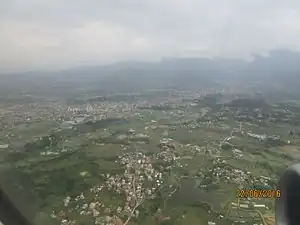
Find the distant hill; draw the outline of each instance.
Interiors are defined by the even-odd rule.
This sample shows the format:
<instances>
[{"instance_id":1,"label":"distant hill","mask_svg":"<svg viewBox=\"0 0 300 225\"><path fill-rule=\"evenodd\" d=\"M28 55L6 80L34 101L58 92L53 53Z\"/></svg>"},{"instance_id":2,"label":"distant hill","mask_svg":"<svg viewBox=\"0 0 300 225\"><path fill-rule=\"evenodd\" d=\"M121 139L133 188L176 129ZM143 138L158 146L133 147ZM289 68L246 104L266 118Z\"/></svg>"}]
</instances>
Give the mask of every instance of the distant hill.
<instances>
[{"instance_id":1,"label":"distant hill","mask_svg":"<svg viewBox=\"0 0 300 225\"><path fill-rule=\"evenodd\" d=\"M158 62L146 62L132 61L122 62L104 66L93 66L77 68L55 72L39 72L37 71L20 74L9 74L0 76L0 96L4 93L8 92L29 94L36 93L47 95L47 89L52 88L56 89L58 93L70 94L75 92L81 95L87 92L95 92L96 94L130 91L167 88L188 89L217 88L230 88L243 90L247 88L252 92L262 91L272 97L275 92L280 92L289 97L300 98L300 53L283 50L270 51L269 56L255 56L252 61L247 61L239 59L230 59L216 58L212 59L204 58L164 58Z\"/></svg>"}]
</instances>

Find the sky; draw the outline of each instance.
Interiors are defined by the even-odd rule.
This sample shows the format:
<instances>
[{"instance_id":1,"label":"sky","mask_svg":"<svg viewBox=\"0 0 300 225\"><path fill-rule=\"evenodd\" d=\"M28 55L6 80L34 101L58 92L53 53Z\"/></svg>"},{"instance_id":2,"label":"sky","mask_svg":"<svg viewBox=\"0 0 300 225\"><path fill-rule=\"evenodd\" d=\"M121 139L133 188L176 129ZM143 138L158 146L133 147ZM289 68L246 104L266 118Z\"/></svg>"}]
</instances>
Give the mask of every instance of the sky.
<instances>
[{"instance_id":1,"label":"sky","mask_svg":"<svg viewBox=\"0 0 300 225\"><path fill-rule=\"evenodd\" d=\"M135 0L0 0L0 72L29 70L36 69L56 69L87 65L106 64L126 60L159 60L164 57L248 57L252 54L264 54L270 50L280 48L300 51L300 0L294 0Z\"/></svg>"}]
</instances>

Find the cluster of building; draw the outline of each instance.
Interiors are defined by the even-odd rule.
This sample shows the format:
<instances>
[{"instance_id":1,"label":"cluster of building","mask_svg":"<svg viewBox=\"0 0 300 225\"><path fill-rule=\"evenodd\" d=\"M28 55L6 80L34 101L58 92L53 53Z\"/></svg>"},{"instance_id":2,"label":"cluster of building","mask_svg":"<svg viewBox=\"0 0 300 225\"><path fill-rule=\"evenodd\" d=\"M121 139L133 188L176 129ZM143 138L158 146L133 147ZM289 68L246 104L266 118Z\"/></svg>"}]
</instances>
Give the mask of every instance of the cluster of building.
<instances>
[{"instance_id":1,"label":"cluster of building","mask_svg":"<svg viewBox=\"0 0 300 225\"><path fill-rule=\"evenodd\" d=\"M249 199L250 200L240 201L239 203L233 202L231 203L232 207L232 209L239 209L237 208L246 209L268 209L268 207L264 204L258 204L254 202Z\"/></svg>"},{"instance_id":2,"label":"cluster of building","mask_svg":"<svg viewBox=\"0 0 300 225\"><path fill-rule=\"evenodd\" d=\"M250 172L246 172L239 169L237 169L229 167L221 167L217 166L212 169L211 169L213 173L212 174L213 178L217 181L221 181L227 183L233 183L231 182L238 184L246 181Z\"/></svg>"},{"instance_id":3,"label":"cluster of building","mask_svg":"<svg viewBox=\"0 0 300 225\"><path fill-rule=\"evenodd\" d=\"M112 223L113 225L117 221L121 222L123 218L139 217L140 213L138 207L146 200L155 198L158 190L164 185L164 173L159 171L153 167L153 161L157 159L163 160L167 162L174 160L174 155L169 152L167 148L153 157L147 156L141 152L126 152L121 156L119 156L116 162L121 164L124 168L124 174L103 174L103 176L107 181L90 189L90 193L93 195L93 199L88 202L83 193L75 198L67 197L62 201L67 210L62 212L52 214L52 217L60 220L63 225L72 225L74 221L68 219L67 212L77 212L81 215L86 216L90 216L95 220L95 224L106 225ZM124 196L124 201L119 205L112 206L110 203L105 203L101 198L101 192L103 197L103 191L112 191L120 196ZM74 208L74 202L76 206Z\"/></svg>"},{"instance_id":4,"label":"cluster of building","mask_svg":"<svg viewBox=\"0 0 300 225\"><path fill-rule=\"evenodd\" d=\"M133 153L126 153L120 157L120 161L123 166L124 164L125 170L123 177L117 175L109 177L106 183L108 188L113 190L118 193L125 193L126 197L125 210L130 212L135 205L142 202L147 198L155 198L156 191L163 183L163 174L153 168L152 163L152 159L146 156L142 153Z\"/></svg>"},{"instance_id":5,"label":"cluster of building","mask_svg":"<svg viewBox=\"0 0 300 225\"><path fill-rule=\"evenodd\" d=\"M55 151L51 150L41 151L40 154L42 156L46 156L57 155L61 155L59 154L64 153L72 151L72 149L66 148L62 148L64 149L59 149Z\"/></svg>"}]
</instances>

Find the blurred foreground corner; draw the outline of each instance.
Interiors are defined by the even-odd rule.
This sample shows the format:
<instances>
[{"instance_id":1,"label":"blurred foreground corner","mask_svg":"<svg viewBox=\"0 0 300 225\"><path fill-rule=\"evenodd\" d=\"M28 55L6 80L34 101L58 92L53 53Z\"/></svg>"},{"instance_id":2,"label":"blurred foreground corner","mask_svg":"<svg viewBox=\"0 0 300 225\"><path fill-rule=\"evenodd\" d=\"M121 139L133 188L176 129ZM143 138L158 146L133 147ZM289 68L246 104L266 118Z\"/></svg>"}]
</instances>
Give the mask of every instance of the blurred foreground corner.
<instances>
[{"instance_id":1,"label":"blurred foreground corner","mask_svg":"<svg viewBox=\"0 0 300 225\"><path fill-rule=\"evenodd\" d=\"M24 188L22 191L18 188L13 187L10 183L5 183L1 178L0 185L0 219L3 224L14 225L14 224L23 225L33 225L37 210L37 205L34 200L34 197L31 191L31 188L29 187Z\"/></svg>"}]
</instances>

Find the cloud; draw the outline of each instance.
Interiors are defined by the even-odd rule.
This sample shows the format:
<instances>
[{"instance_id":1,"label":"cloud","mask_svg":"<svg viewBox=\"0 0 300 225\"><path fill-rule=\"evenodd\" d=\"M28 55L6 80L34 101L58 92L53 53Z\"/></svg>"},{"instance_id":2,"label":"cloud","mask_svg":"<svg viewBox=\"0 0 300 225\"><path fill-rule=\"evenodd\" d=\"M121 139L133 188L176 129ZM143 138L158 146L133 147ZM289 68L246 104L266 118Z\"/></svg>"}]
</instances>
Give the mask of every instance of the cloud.
<instances>
[{"instance_id":1,"label":"cloud","mask_svg":"<svg viewBox=\"0 0 300 225\"><path fill-rule=\"evenodd\" d=\"M122 60L154 60L166 56L200 56L245 57L253 53L264 53L271 49L283 47L296 50L300 50L300 2L296 0L254 0L250 1L230 0L113 0L106 1L90 0L83 1L59 0L47 1L43 0L2 0L0 4L0 71L31 69L44 69L69 67L87 64L107 63Z\"/></svg>"}]
</instances>

